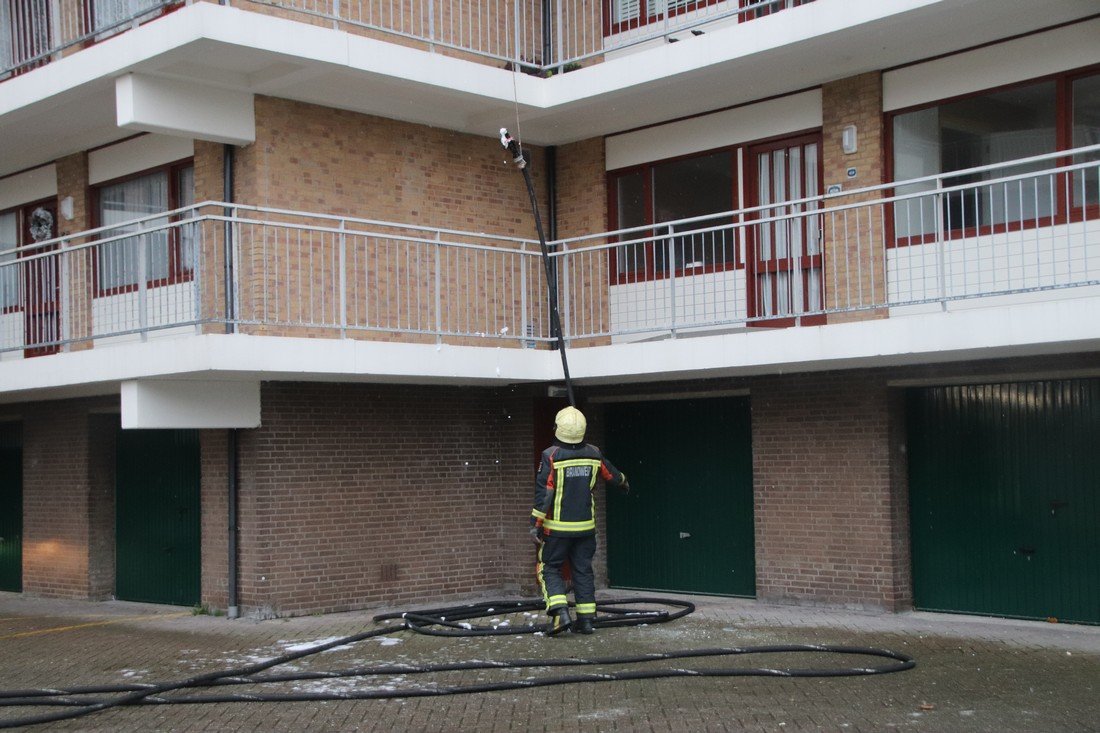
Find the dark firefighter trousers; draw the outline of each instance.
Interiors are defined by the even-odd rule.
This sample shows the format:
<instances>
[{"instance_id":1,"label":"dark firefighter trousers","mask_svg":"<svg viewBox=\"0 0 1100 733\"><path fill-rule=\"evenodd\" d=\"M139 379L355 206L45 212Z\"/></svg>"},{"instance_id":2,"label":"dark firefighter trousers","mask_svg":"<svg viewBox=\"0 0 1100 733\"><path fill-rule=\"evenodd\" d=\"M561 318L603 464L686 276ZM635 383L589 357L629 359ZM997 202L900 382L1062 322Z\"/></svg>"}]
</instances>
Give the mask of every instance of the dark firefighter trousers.
<instances>
[{"instance_id":1,"label":"dark firefighter trousers","mask_svg":"<svg viewBox=\"0 0 1100 733\"><path fill-rule=\"evenodd\" d=\"M583 536L552 534L546 537L538 552L537 573L547 612L551 614L557 609L568 605L567 587L561 573L563 564L568 560L571 568L577 615L595 615L595 587L592 563L597 544L595 534Z\"/></svg>"}]
</instances>

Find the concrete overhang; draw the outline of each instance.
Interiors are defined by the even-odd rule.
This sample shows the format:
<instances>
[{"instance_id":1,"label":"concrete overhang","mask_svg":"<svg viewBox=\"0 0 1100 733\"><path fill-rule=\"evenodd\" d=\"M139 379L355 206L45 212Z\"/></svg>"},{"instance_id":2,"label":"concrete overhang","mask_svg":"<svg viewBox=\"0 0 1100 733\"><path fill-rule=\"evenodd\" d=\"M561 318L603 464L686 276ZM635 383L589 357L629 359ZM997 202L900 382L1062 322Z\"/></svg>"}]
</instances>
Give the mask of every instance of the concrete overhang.
<instances>
[{"instance_id":1,"label":"concrete overhang","mask_svg":"<svg viewBox=\"0 0 1100 733\"><path fill-rule=\"evenodd\" d=\"M579 385L618 384L929 364L1100 351L1100 295L927 313L831 325L696 336L692 338L569 349L570 371ZM231 390L233 381L250 391L263 381L430 384L460 387L561 382L560 356L554 351L508 347L411 344L353 340L214 334L162 338L29 359L0 361L0 404L93 395L119 394L123 383L176 380L212 383L219 390ZM201 394L201 385L187 388Z\"/></svg>"},{"instance_id":2,"label":"concrete overhang","mask_svg":"<svg viewBox=\"0 0 1100 733\"><path fill-rule=\"evenodd\" d=\"M120 120L116 108L116 79L138 73L150 95L156 94L155 79L164 79L164 95L180 84L194 96L204 87L242 95L269 95L489 136L518 119L527 143L560 144L722 108L1085 18L1098 12L1094 0L856 0L821 0L746 23L709 28L699 37L686 32L681 43L651 42L579 71L543 79L339 31L201 1L0 84L0 175L46 163L62 156L114 141L139 128L237 142L238 138L174 120Z\"/></svg>"}]
</instances>

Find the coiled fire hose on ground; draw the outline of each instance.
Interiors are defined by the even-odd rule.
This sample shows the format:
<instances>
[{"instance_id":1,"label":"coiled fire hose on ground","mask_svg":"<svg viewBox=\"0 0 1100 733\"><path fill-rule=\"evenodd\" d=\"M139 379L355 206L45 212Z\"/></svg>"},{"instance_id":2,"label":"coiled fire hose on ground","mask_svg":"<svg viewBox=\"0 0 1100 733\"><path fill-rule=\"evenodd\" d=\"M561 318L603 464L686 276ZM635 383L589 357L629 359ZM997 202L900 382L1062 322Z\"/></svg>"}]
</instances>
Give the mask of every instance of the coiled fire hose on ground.
<instances>
[{"instance_id":1,"label":"coiled fire hose on ground","mask_svg":"<svg viewBox=\"0 0 1100 733\"><path fill-rule=\"evenodd\" d=\"M272 668L335 648L402 631L453 637L512 635L530 633L553 634L547 624L513 625L472 623L478 619L542 611L542 600L501 600L449 607L378 615L374 622L397 622L256 663L170 682L0 691L0 707L54 706L66 709L32 717L0 719L0 728L11 728L66 720L121 706L253 702L305 702L343 700L375 700L500 692L558 685L650 679L759 676L778 677L836 677L878 675L909 670L917 664L911 656L884 649L854 646L793 644L695 649L598 658L538 658L492 661L471 661L425 664L384 664L329 671L300 671L262 674ZM389 677L459 671L616 666L645 665L638 668L423 688L388 685L383 689L312 692L231 693L227 692L180 693L197 689L348 678ZM654 662L779 653L809 653L883 658L891 661L875 666L788 668L766 667L677 667L649 668ZM636 597L597 603L596 629L664 623L684 617L696 610L693 603L673 599ZM639 606L664 606L656 610Z\"/></svg>"}]
</instances>

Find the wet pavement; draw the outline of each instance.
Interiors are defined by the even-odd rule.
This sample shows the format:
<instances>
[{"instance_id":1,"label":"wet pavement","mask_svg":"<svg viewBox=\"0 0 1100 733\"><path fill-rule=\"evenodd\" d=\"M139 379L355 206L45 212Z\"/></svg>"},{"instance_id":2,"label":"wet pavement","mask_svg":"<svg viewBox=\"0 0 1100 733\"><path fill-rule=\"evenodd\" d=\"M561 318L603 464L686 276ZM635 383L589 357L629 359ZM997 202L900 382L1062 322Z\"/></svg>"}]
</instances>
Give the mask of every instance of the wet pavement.
<instances>
[{"instance_id":1,"label":"wet pavement","mask_svg":"<svg viewBox=\"0 0 1100 733\"><path fill-rule=\"evenodd\" d=\"M914 656L917 668L894 674L845 678L703 677L599 682L442 697L405 697L400 699L152 705L117 708L24 730L155 731L646 731L1100 731L1100 628L925 613L888 614L765 604L747 600L694 597L697 613L671 623L599 630L594 636L442 638L398 631L296 660L270 672L326 671L381 664L415 665L450 661L606 657L704 648L784 644L831 644L887 648ZM165 682L253 663L375 628L371 617L384 610L267 620L195 615L188 609L119 602L94 603L45 600L0 592L0 690ZM494 669L310 680L216 688L217 693L404 691L625 669L625 667ZM786 654L755 657L664 661L630 665L626 669L867 666L887 663L883 659L829 655ZM48 713L57 707L0 707L0 721ZM495 623L523 624L527 616L501 614ZM428 600L417 608L455 604ZM605 592L604 599L633 594Z\"/></svg>"}]
</instances>

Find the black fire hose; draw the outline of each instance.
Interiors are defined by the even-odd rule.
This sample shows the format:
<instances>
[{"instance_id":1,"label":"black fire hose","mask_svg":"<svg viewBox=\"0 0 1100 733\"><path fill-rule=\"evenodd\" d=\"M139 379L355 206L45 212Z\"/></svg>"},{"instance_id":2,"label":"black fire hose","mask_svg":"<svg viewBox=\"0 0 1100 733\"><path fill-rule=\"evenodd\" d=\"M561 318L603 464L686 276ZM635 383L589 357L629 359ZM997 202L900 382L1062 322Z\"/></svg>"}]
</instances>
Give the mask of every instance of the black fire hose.
<instances>
[{"instance_id":1,"label":"black fire hose","mask_svg":"<svg viewBox=\"0 0 1100 733\"><path fill-rule=\"evenodd\" d=\"M542 600L504 600L375 616L374 622L401 620L400 624L389 625L234 669L212 672L173 682L0 691L0 707L52 706L66 709L42 715L15 719L0 719L0 729L61 721L125 705L201 704L243 702L289 702L392 699L486 693L579 683L690 677L840 677L884 674L912 669L916 663L910 655L869 647L796 644L685 650L616 657L527 659L423 664L386 664L331 671L259 674L274 667L328 650L403 630L442 636L489 636L520 633L550 633L549 624L509 626L501 623L473 624L473 620L543 610ZM780 653L816 653L884 658L892 661L883 665L828 668L786 668L766 667L630 669L424 688L394 688L322 692L169 694L184 690L230 686L463 671L606 666L652 663L662 661ZM686 601L652 598L631 598L597 603L596 628L665 623L693 613L694 605ZM670 606L672 610L636 608L653 605Z\"/></svg>"},{"instance_id":2,"label":"black fire hose","mask_svg":"<svg viewBox=\"0 0 1100 733\"><path fill-rule=\"evenodd\" d=\"M513 157L513 162L522 172L530 201L539 240L545 275L551 321L551 335L555 337L560 354L567 395L570 406L577 407L569 369L565 342L560 320L555 279L532 178L528 166L528 158L517 140L511 137L506 128L500 128L500 141Z\"/></svg>"}]
</instances>

